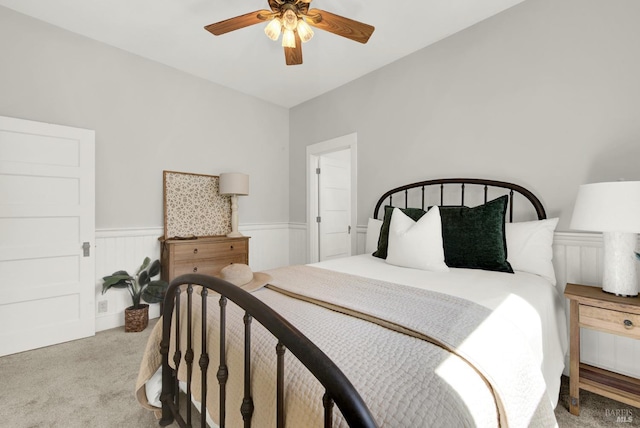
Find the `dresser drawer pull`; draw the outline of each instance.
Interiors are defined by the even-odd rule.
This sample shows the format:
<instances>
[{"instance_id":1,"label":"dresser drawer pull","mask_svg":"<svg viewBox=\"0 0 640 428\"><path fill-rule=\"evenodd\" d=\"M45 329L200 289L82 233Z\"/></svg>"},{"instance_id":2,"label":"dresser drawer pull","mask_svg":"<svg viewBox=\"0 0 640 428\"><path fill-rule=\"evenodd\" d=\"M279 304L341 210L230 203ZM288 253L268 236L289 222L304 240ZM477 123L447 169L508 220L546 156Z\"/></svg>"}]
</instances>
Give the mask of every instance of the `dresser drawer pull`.
<instances>
[{"instance_id":1,"label":"dresser drawer pull","mask_svg":"<svg viewBox=\"0 0 640 428\"><path fill-rule=\"evenodd\" d=\"M631 320L625 319L624 321L624 325L626 329L632 329L633 327L633 322Z\"/></svg>"},{"instance_id":2,"label":"dresser drawer pull","mask_svg":"<svg viewBox=\"0 0 640 428\"><path fill-rule=\"evenodd\" d=\"M198 267L197 266L193 268L193 272L196 273L198 271Z\"/></svg>"},{"instance_id":3,"label":"dresser drawer pull","mask_svg":"<svg viewBox=\"0 0 640 428\"><path fill-rule=\"evenodd\" d=\"M232 251L234 249L233 245L231 245L230 248Z\"/></svg>"},{"instance_id":4,"label":"dresser drawer pull","mask_svg":"<svg viewBox=\"0 0 640 428\"><path fill-rule=\"evenodd\" d=\"M197 254L198 253L198 249L196 247L193 251L194 254Z\"/></svg>"}]
</instances>

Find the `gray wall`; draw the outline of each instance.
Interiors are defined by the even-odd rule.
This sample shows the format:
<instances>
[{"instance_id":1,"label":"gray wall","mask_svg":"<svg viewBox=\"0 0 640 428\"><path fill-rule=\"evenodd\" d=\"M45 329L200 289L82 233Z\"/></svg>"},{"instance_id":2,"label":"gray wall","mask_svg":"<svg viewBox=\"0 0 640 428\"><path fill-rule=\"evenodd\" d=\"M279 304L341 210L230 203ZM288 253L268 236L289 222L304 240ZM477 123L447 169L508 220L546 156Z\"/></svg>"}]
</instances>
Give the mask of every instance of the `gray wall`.
<instances>
[{"instance_id":1,"label":"gray wall","mask_svg":"<svg viewBox=\"0 0 640 428\"><path fill-rule=\"evenodd\" d=\"M240 223L287 222L289 193L288 110L203 80L0 7L0 115L96 130L96 228L157 227L163 225L162 170L169 170L208 174L233 171L249 173L251 194L240 198Z\"/></svg>"},{"instance_id":2,"label":"gray wall","mask_svg":"<svg viewBox=\"0 0 640 428\"><path fill-rule=\"evenodd\" d=\"M640 180L640 108L640 60L637 53L640 42L640 3L635 0L530 0L351 83L294 108L290 111L68 32L0 7L0 115L86 128L96 130L96 223L98 228L162 226L162 169L211 174L237 170L251 175L251 195L240 199L240 223L306 222L305 146L354 132L358 132L359 224L365 224L379 195L393 186L428 178L452 176L478 176L516 181L538 193L552 216L561 216L560 230L567 229L578 184L620 178Z\"/></svg>"},{"instance_id":3,"label":"gray wall","mask_svg":"<svg viewBox=\"0 0 640 428\"><path fill-rule=\"evenodd\" d=\"M322 96L293 108L290 114L291 222L305 222L305 146L354 132L358 132L358 223L364 225L380 195L392 187L429 178L464 176L511 180L529 188L541 198L550 216L561 216L559 230L567 230L578 186L583 183L619 179L640 180L640 3L636 0L528 0L502 13Z\"/></svg>"}]
</instances>

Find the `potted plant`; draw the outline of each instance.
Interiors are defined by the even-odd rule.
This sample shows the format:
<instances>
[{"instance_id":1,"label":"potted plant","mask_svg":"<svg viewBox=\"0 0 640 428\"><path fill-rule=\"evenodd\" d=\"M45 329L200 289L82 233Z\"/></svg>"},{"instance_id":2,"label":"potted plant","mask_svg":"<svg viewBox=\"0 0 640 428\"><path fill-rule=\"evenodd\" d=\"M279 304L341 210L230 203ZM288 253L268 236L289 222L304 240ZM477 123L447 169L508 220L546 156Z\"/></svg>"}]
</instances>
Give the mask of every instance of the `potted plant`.
<instances>
[{"instance_id":1,"label":"potted plant","mask_svg":"<svg viewBox=\"0 0 640 428\"><path fill-rule=\"evenodd\" d=\"M152 264L149 257L146 257L134 276L129 275L128 272L122 270L115 272L111 275L103 277L103 281L102 295L112 287L119 288L127 288L132 298L132 306L125 309L125 332L139 332L144 330L148 324L148 304L141 304L141 299L149 303L157 303L162 301L169 284L162 280L151 280L160 273L160 262L156 259Z\"/></svg>"}]
</instances>

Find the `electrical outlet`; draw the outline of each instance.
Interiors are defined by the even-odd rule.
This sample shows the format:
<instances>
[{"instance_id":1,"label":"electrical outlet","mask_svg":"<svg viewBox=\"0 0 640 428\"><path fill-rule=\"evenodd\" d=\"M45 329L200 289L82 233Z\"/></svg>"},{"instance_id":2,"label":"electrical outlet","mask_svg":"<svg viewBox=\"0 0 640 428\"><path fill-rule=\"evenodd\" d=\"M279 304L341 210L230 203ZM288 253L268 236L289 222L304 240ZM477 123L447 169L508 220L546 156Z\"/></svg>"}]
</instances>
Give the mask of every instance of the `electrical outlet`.
<instances>
[{"instance_id":1,"label":"electrical outlet","mask_svg":"<svg viewBox=\"0 0 640 428\"><path fill-rule=\"evenodd\" d=\"M108 310L108 302L107 300L103 300L98 302L98 313L106 313Z\"/></svg>"}]
</instances>

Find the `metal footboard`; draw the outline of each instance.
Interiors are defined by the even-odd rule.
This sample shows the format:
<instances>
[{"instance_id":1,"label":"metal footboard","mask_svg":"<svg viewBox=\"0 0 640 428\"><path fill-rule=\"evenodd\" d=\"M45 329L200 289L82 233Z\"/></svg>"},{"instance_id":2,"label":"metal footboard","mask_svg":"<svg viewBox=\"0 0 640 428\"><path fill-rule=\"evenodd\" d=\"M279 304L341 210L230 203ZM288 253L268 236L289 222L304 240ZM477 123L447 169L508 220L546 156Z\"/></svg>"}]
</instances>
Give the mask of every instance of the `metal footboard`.
<instances>
[{"instance_id":1,"label":"metal footboard","mask_svg":"<svg viewBox=\"0 0 640 428\"><path fill-rule=\"evenodd\" d=\"M173 280L166 294L163 311L163 335L160 351L162 355L162 418L159 425L169 425L175 420L181 427L192 427L191 394L191 379L195 358L192 341L192 305L195 287L201 286L201 331L202 351L197 363L202 373L200 423L202 427L206 426L207 373L210 369L210 357L207 352L207 305L214 301L208 299L208 289L220 295L218 303L220 315L220 351L217 374L220 404L219 423L220 428L225 428L226 404L226 383L228 376L226 357L226 308L228 299L244 310L244 397L241 403L231 403L234 408L239 404L245 427L251 427L254 406L251 394L251 326L253 318L267 329L277 340L275 351L277 356L276 379L276 427L284 427L284 356L287 349L315 376L325 389L325 396L317 398L324 403L324 427L331 427L334 402L350 427L378 427L368 408L350 381L325 353L285 319L257 298L236 286L218 278L197 274L186 274ZM187 373L186 404L186 418L179 414L180 398L177 371L181 364L186 364ZM186 308L187 334L185 351L180 349L180 321L181 301L184 297L187 301ZM175 351L172 357L169 353L172 327L174 331ZM169 357L174 362L175 370L169 365ZM171 326L175 309L175 325Z\"/></svg>"}]
</instances>

